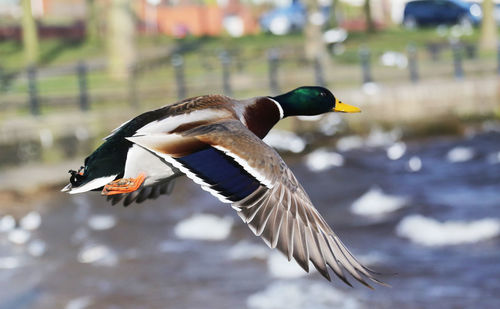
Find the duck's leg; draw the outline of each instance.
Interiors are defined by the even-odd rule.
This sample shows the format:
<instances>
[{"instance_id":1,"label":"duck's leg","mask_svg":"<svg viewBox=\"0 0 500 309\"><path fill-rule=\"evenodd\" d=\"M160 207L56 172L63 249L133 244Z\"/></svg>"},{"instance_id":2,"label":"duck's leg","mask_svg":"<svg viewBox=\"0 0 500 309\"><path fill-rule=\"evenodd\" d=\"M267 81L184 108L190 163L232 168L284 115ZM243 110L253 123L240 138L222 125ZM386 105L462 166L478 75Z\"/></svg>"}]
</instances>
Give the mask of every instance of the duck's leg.
<instances>
[{"instance_id":1,"label":"duck's leg","mask_svg":"<svg viewBox=\"0 0 500 309\"><path fill-rule=\"evenodd\" d=\"M146 177L145 173L141 173L135 178L126 178L118 179L104 186L102 191L102 195L111 195L127 193L132 192L138 189L143 183Z\"/></svg>"}]
</instances>

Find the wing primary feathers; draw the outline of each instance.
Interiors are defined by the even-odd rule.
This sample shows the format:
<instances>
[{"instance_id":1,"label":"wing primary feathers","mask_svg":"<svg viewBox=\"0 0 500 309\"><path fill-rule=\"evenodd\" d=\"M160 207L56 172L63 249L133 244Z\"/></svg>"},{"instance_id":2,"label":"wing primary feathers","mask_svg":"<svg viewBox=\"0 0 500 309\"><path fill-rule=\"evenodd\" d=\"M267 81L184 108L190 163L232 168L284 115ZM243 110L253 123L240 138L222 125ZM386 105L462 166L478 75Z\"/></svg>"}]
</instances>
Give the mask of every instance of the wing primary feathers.
<instances>
[{"instance_id":1,"label":"wing primary feathers","mask_svg":"<svg viewBox=\"0 0 500 309\"><path fill-rule=\"evenodd\" d=\"M366 276L370 278L371 276L365 269L365 267L360 264L352 255L343 244L337 236L333 236L333 237L335 241L339 246L339 247L344 255L348 260L353 267L360 272Z\"/></svg>"},{"instance_id":2,"label":"wing primary feathers","mask_svg":"<svg viewBox=\"0 0 500 309\"><path fill-rule=\"evenodd\" d=\"M289 234L289 238L287 239L288 243L288 258L289 262L291 260L295 250L295 246L293 241L295 236L294 234L296 233L295 228L295 221L290 212L288 212L287 219L287 223L288 227L286 227L290 230Z\"/></svg>"},{"instance_id":3,"label":"wing primary feathers","mask_svg":"<svg viewBox=\"0 0 500 309\"><path fill-rule=\"evenodd\" d=\"M310 226L305 229L306 241L308 245L309 251L309 257L311 261L316 268L320 273L320 274L328 280L331 281L331 279L318 243L314 234L316 234L312 230Z\"/></svg>"},{"instance_id":4,"label":"wing primary feathers","mask_svg":"<svg viewBox=\"0 0 500 309\"><path fill-rule=\"evenodd\" d=\"M301 228L301 225L299 224L299 220L295 219L294 222L294 227L295 231L294 236L294 243L296 244L293 251L293 257L302 268L307 272L309 272L309 255L307 245L305 238L304 227Z\"/></svg>"},{"instance_id":5,"label":"wing primary feathers","mask_svg":"<svg viewBox=\"0 0 500 309\"><path fill-rule=\"evenodd\" d=\"M339 257L343 257L344 261L341 262L342 264L353 277L368 288L373 289L373 287L369 284L361 277L356 269L350 262L347 258L342 250L342 245L337 242L336 237L331 236L330 239L332 239L335 243L339 249L341 254Z\"/></svg>"},{"instance_id":6,"label":"wing primary feathers","mask_svg":"<svg viewBox=\"0 0 500 309\"><path fill-rule=\"evenodd\" d=\"M352 287L352 284L346 278L342 269L339 265L332 252L332 249L325 238L329 236L327 236L323 234L320 234L319 241L321 247L326 248L328 249L324 250L324 251L323 255L327 263L337 276L338 277L345 283L351 287Z\"/></svg>"},{"instance_id":7,"label":"wing primary feathers","mask_svg":"<svg viewBox=\"0 0 500 309\"><path fill-rule=\"evenodd\" d=\"M355 268L369 279L374 282L375 282L384 286L390 287L391 286L381 281L374 277L370 274L371 270L364 266L359 263L350 252L343 244L341 240L336 236L334 236L334 239L338 244L344 255ZM373 289L370 285L369 287Z\"/></svg>"},{"instance_id":8,"label":"wing primary feathers","mask_svg":"<svg viewBox=\"0 0 500 309\"><path fill-rule=\"evenodd\" d=\"M367 267L363 265L358 261L356 259L346 246L343 243L338 236L335 236L336 241L341 245L341 248L343 252L344 252L346 256L357 269L364 274L369 277L373 274L380 275L380 273L374 271Z\"/></svg>"}]
</instances>

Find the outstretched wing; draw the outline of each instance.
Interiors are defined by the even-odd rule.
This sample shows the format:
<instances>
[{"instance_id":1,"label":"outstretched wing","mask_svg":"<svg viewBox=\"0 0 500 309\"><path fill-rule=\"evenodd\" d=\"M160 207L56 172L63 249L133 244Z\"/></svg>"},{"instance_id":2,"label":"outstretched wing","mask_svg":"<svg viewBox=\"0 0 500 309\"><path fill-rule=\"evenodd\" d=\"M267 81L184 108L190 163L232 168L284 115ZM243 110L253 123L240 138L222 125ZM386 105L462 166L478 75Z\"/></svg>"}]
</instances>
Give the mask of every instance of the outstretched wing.
<instances>
[{"instance_id":1,"label":"outstretched wing","mask_svg":"<svg viewBox=\"0 0 500 309\"><path fill-rule=\"evenodd\" d=\"M329 267L341 280L350 285L344 273L344 269L362 283L369 287L366 278L378 283L384 284L376 279L373 272L358 262L328 225L312 204L307 194L276 151L267 145L238 121L230 120L213 124L201 126L184 131L176 139L184 139L192 145L194 139L206 147L197 152L217 153L203 158L196 158L196 152L183 156L171 156L164 150L171 148L165 145L166 141L171 142L172 137L151 139L146 136L131 138L131 140L167 160L208 191L224 202L229 202L256 235L261 236L270 247L276 247L290 259L294 258L304 270L309 271L309 260L324 277L330 280Z\"/></svg>"}]
</instances>

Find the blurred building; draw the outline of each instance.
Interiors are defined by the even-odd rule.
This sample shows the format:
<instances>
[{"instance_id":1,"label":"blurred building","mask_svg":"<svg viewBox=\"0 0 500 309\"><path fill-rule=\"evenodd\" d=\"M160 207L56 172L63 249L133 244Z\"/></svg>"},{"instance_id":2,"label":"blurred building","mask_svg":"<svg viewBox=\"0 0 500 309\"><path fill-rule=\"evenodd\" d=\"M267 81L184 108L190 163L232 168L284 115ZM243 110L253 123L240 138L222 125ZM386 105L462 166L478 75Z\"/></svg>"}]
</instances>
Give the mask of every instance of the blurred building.
<instances>
[{"instance_id":1,"label":"blurred building","mask_svg":"<svg viewBox=\"0 0 500 309\"><path fill-rule=\"evenodd\" d=\"M81 19L85 17L85 9L86 5L85 0L31 0L32 6L32 12L35 17L49 17L69 19ZM0 0L0 16L15 18L20 18L22 14L21 0Z\"/></svg>"},{"instance_id":2,"label":"blurred building","mask_svg":"<svg viewBox=\"0 0 500 309\"><path fill-rule=\"evenodd\" d=\"M148 33L161 33L177 37L183 37L189 35L202 36L206 35L213 36L226 33L232 36L239 36L259 32L259 18L265 10L269 10L275 7L283 7L290 6L293 0L130 0L133 4L138 13L139 23L139 29ZM39 18L44 18L59 21L82 21L82 26L87 14L87 0L31 0L32 4L33 15ZM372 17L378 25L401 24L405 5L409 0L371 0ZM21 0L0 0L0 26L5 26L6 22L20 20L22 12L20 4ZM364 5L365 0L340 0L343 4L360 8ZM352 30L362 30L363 26L357 27L352 25L344 20L343 27ZM497 4L495 14L498 23L500 23L500 0L493 0ZM317 0L322 7L328 7L333 4L333 0ZM361 15L350 19L351 24L358 22L365 18ZM105 5L111 0L94 0L101 5ZM462 0L468 2L483 1L481 0ZM101 14L106 15L105 9ZM1 28L0 32L4 32Z\"/></svg>"},{"instance_id":3,"label":"blurred building","mask_svg":"<svg viewBox=\"0 0 500 309\"><path fill-rule=\"evenodd\" d=\"M160 1L142 0L140 13L140 17L145 23L147 31L156 31L177 37L183 37L187 35L203 36L206 35L219 35L226 32L232 36L239 36L258 32L257 16L254 16L250 7L241 3L239 0L207 1L202 2L193 0L168 0Z\"/></svg>"},{"instance_id":4,"label":"blurred building","mask_svg":"<svg viewBox=\"0 0 500 309\"><path fill-rule=\"evenodd\" d=\"M19 0L0 0L0 16L5 17L17 18L21 16L22 12L21 13L21 8L19 4Z\"/></svg>"},{"instance_id":5,"label":"blurred building","mask_svg":"<svg viewBox=\"0 0 500 309\"><path fill-rule=\"evenodd\" d=\"M47 17L61 18L70 19L84 19L86 15L86 0L32 0L32 2L38 2L42 3L43 15Z\"/></svg>"}]
</instances>

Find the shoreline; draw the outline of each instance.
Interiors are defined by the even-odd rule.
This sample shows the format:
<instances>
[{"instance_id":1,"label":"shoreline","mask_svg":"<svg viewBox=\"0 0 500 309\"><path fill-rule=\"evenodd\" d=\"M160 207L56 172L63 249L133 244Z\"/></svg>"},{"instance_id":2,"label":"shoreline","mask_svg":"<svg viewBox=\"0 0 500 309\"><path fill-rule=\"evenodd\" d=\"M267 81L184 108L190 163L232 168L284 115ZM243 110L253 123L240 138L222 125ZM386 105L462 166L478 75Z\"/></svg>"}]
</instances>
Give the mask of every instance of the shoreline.
<instances>
[{"instance_id":1,"label":"shoreline","mask_svg":"<svg viewBox=\"0 0 500 309\"><path fill-rule=\"evenodd\" d=\"M4 167L0 175L0 205L9 205L7 209L16 209L17 206L29 204L39 199L44 195L59 191L68 181L70 175L65 172L81 165L85 157L80 155L74 158L68 159L58 162L52 162L48 163L43 161L33 162L24 165ZM447 130L441 130L439 135L435 130L430 134L423 134L427 131L409 133L400 128L402 133L401 140L407 142L415 142L424 141L437 138L458 138L466 136L472 133L485 132L496 128L500 128L500 121L496 119L490 122L488 121L474 122L465 124L461 123L461 127L450 126ZM336 142L343 137L354 135L361 135L362 140L368 137L367 131L361 134L353 130L343 131L342 134L336 134L333 136L326 136L318 132L311 131L310 122L303 122L304 126L298 127L299 135L308 139L307 145L305 149L299 153L293 153L288 151L278 150L283 157L293 160L298 157L311 152L315 149L323 147L335 147ZM380 127L382 134L389 134L391 131L384 127ZM1 206L0 212L4 212L6 206ZM440 127L447 127L444 123Z\"/></svg>"}]
</instances>

